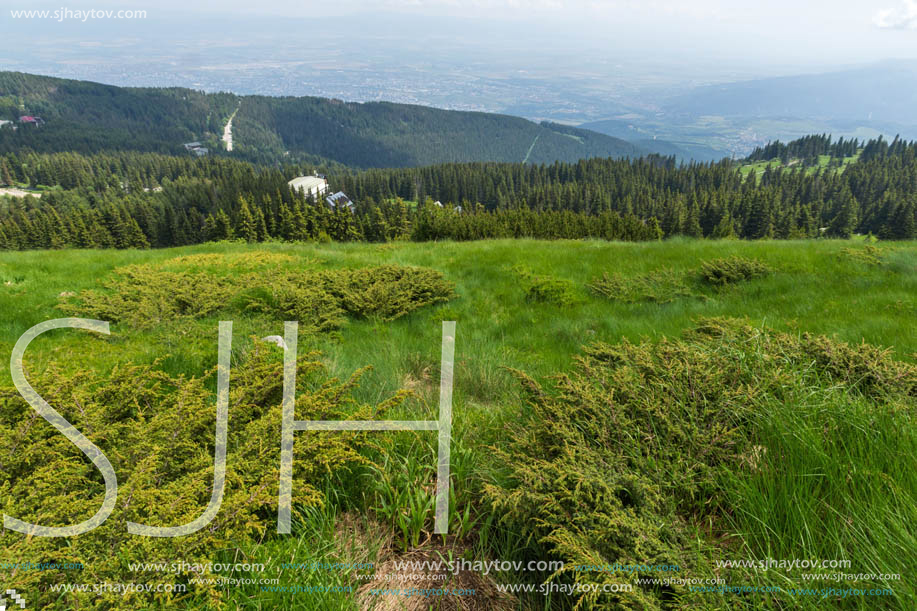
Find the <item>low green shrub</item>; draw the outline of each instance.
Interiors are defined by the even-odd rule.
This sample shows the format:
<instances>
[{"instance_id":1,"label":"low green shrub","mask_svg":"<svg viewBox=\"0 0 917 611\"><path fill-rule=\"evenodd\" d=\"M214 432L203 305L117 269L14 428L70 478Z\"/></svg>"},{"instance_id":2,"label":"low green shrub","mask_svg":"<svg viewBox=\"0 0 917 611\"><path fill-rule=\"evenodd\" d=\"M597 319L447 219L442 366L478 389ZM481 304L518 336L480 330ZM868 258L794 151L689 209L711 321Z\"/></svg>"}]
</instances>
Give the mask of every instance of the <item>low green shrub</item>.
<instances>
[{"instance_id":1,"label":"low green shrub","mask_svg":"<svg viewBox=\"0 0 917 611\"><path fill-rule=\"evenodd\" d=\"M917 515L911 456L883 451L859 463L861 470L820 483L807 463L760 444L769 438L761 415L774 413L771 423L788 421L786 415L799 413L819 438L829 464L846 464L848 448L865 445L842 436L852 432L862 436L869 417L852 426L839 426L850 414L874 412L872 420L882 422L883 447L915 448L912 415L917 395L917 367L892 360L889 354L867 345L852 347L827 338L762 331L738 322L709 319L677 341L589 345L577 360L574 372L557 377L551 389L517 371L533 412L509 431L511 441L493 450L505 475L486 486L486 496L508 525L538 540L567 565L551 579L593 584L631 583L632 592L581 594L577 604L590 608L670 609L712 604L711 594L695 595L682 585L640 584L638 578L667 576L618 571L575 571L576 565L679 565L678 578L725 577L730 585L763 579L753 571L738 573L714 568L716 558L773 557L775 546L792 555L800 536L814 539L813 557L840 558L858 548L865 554L876 547L862 544L862 530L883 532L897 557L915 541L907 526ZM812 514L800 512L799 498L819 500L836 489L838 499L852 499L848 486L896 491L854 506L819 508ZM756 482L754 488L791 514L784 523L768 513L768 502L750 506L751 494L723 484L736 478ZM821 545L838 529L832 508L863 524L830 549ZM785 597L758 595L765 607L799 603ZM809 587L781 573L768 583L788 587ZM767 537L743 542L741 536L758 527ZM775 440L794 437L792 425L771 434ZM728 593L713 607L726 607L732 599ZM888 510L878 514L870 508L880 503ZM895 559L884 557L884 566L894 566ZM917 559L913 550L903 566ZM769 484L780 478L783 489Z\"/></svg>"},{"instance_id":2,"label":"low green shrub","mask_svg":"<svg viewBox=\"0 0 917 611\"><path fill-rule=\"evenodd\" d=\"M770 274L773 270L765 264L756 260L739 257L729 257L731 258L716 259L702 263L699 272L700 276L706 283L716 286L721 286L744 281Z\"/></svg>"},{"instance_id":3,"label":"low green shrub","mask_svg":"<svg viewBox=\"0 0 917 611\"><path fill-rule=\"evenodd\" d=\"M109 277L101 282L102 290L87 290L80 293L74 298L66 298L58 307L68 314L79 315L107 321L125 322L137 327L151 327L161 322L181 318L194 318L207 316L224 309L240 290L233 278L216 276L201 271L171 271L151 265L137 265L118 269Z\"/></svg>"},{"instance_id":4,"label":"low green shrub","mask_svg":"<svg viewBox=\"0 0 917 611\"><path fill-rule=\"evenodd\" d=\"M208 564L218 552L229 553L244 541L259 540L276 529L280 450L283 367L281 352L270 344L258 343L231 371L225 495L219 513L207 527L188 537L163 538L129 535L126 520L154 526L178 526L200 516L212 496L215 400L204 378L173 377L152 365L117 367L107 375L85 370L65 375L51 369L30 376L35 390L104 452L117 472L119 491L117 507L102 527L72 538L31 538L7 529L0 532L0 562L82 562L84 571L21 571L3 574L5 587L28 593L29 608L178 608L185 597L179 593L52 593L51 584L70 582L123 582L127 573L129 581L146 584L185 583L192 577L217 577L209 573L128 572L127 562ZM30 522L51 526L77 523L94 514L101 502L104 489L98 471L69 441L32 410L12 387L0 389L0 433L9 450L0 461L0 481L5 513ZM297 432L294 440L293 509L322 505L321 483L328 472L368 462L359 452L366 434L346 431L329 434ZM351 394L359 376L343 382L327 377L315 353L301 356L298 362L296 418L317 420L374 419L379 410L402 401L399 395L378 408L356 402ZM211 605L220 608L221 587L209 585ZM187 590L197 596L209 586L191 585Z\"/></svg>"},{"instance_id":5,"label":"low green shrub","mask_svg":"<svg viewBox=\"0 0 917 611\"><path fill-rule=\"evenodd\" d=\"M434 270L387 265L379 267L331 272L321 272L318 277L320 285L337 300L343 310L352 315L362 317L377 317L386 321L394 320L422 307L447 301L454 297L453 285L443 279L442 274Z\"/></svg>"},{"instance_id":6,"label":"low green shrub","mask_svg":"<svg viewBox=\"0 0 917 611\"><path fill-rule=\"evenodd\" d=\"M664 304L685 298L708 298L702 293L703 285L723 286L765 275L772 271L768 266L757 261L735 257L704 262L698 270L693 272L679 272L669 269L661 269L644 274L630 277L619 274L604 274L599 278L595 278L588 286L594 293L605 298L626 303L651 303Z\"/></svg>"},{"instance_id":7,"label":"low green shrub","mask_svg":"<svg viewBox=\"0 0 917 611\"><path fill-rule=\"evenodd\" d=\"M282 277L274 276L271 282L259 284L252 282L252 286L240 294L239 298L246 310L264 313L278 319L299 321L301 331L328 332L341 328L346 323L346 314L338 299L314 281L315 275L291 274Z\"/></svg>"},{"instance_id":8,"label":"low green shrub","mask_svg":"<svg viewBox=\"0 0 917 611\"><path fill-rule=\"evenodd\" d=\"M633 303L647 302L665 304L684 297L700 297L687 286L683 275L671 270L665 269L634 277L626 277L619 274L610 275L606 273L600 278L596 278L588 286L594 293L612 300Z\"/></svg>"},{"instance_id":9,"label":"low green shrub","mask_svg":"<svg viewBox=\"0 0 917 611\"><path fill-rule=\"evenodd\" d=\"M238 272L232 275L216 275L205 267L212 261L202 258L187 257L182 261L172 261L165 265L139 265L120 268L102 282L102 290L87 290L72 298L65 298L58 307L68 314L86 316L107 321L124 322L136 327L147 328L168 320L205 317L220 312L258 311L279 318L301 321L304 327L323 332L341 328L348 315L393 320L425 306L447 301L454 296L453 285L435 270L390 265L364 269L318 270L294 270L272 268Z\"/></svg>"},{"instance_id":10,"label":"low green shrub","mask_svg":"<svg viewBox=\"0 0 917 611\"><path fill-rule=\"evenodd\" d=\"M575 285L569 280L557 278L549 276L532 276L529 280L529 284L526 295L528 301L540 303L547 303L557 305L570 305L579 301Z\"/></svg>"},{"instance_id":11,"label":"low green shrub","mask_svg":"<svg viewBox=\"0 0 917 611\"><path fill-rule=\"evenodd\" d=\"M524 288L527 302L544 303L558 305L570 305L579 302L581 298L574 283L568 280L552 276L535 274L527 265L514 265L512 269L513 274L519 278L520 285Z\"/></svg>"},{"instance_id":12,"label":"low green shrub","mask_svg":"<svg viewBox=\"0 0 917 611\"><path fill-rule=\"evenodd\" d=\"M840 251L839 256L869 265L883 265L883 250L873 245L868 244L861 248L845 248Z\"/></svg>"}]
</instances>

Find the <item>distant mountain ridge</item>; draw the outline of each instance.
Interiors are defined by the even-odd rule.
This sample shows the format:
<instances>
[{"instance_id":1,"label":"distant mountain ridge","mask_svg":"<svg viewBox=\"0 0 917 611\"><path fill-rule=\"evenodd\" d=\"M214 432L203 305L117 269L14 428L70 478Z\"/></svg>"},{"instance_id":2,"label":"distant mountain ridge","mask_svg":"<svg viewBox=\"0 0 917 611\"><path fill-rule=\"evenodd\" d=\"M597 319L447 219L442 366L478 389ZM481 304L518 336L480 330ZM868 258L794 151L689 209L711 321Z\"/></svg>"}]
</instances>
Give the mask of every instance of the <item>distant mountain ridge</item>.
<instances>
[{"instance_id":1,"label":"distant mountain ridge","mask_svg":"<svg viewBox=\"0 0 917 611\"><path fill-rule=\"evenodd\" d=\"M909 61L889 61L878 64L839 71L816 74L778 77L705 86L671 98L664 105L665 111L675 114L703 114L729 116L822 118L833 121L876 121L882 123L916 125L914 108L917 103L917 63Z\"/></svg>"},{"instance_id":2,"label":"distant mountain ridge","mask_svg":"<svg viewBox=\"0 0 917 611\"><path fill-rule=\"evenodd\" d=\"M457 111L383 102L351 103L316 97L289 97L241 96L229 93L208 94L183 88L128 88L14 72L0 72L0 119L14 121L25 114L43 117L44 125L0 130L0 153L30 149L41 152L127 150L182 154L184 142L197 141L214 151L223 150L220 140L226 120L238 108L233 123L234 155L252 160L271 161L305 157L359 168L416 166L447 162L488 161L550 163L596 157L641 157L649 152L635 144L593 131L498 114Z\"/></svg>"}]
</instances>

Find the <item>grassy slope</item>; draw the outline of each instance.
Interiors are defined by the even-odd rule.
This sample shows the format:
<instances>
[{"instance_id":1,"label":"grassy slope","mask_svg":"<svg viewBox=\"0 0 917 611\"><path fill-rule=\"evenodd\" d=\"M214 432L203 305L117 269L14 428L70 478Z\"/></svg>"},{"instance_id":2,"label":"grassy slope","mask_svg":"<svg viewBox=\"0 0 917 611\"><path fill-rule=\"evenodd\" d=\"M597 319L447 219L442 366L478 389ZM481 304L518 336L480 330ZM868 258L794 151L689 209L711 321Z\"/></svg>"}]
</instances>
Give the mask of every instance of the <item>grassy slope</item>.
<instances>
[{"instance_id":1,"label":"grassy slope","mask_svg":"<svg viewBox=\"0 0 917 611\"><path fill-rule=\"evenodd\" d=\"M0 322L0 349L8 353L18 336L32 324L61 315L55 308L59 292L88 289L115 267L135 263L162 261L188 253L269 250L320 259L327 267L353 267L392 263L436 268L457 284L458 299L391 324L353 323L344 331L343 342L324 341L320 347L339 373L367 364L378 367L379 393L395 388L408 370L403 360L413 353L436 355L440 320L453 319L459 322L459 345L471 379L457 380L474 396L493 396L494 386L478 378L498 365L518 367L540 376L564 367L580 345L595 338L612 341L676 335L698 316L747 316L755 323L836 335L841 340L893 347L898 357L908 359L917 351L917 339L911 332L917 276L911 273L917 254L915 246L882 244L890 251L887 265L875 268L837 255L841 250L857 244L840 241L779 242L697 241L631 244L590 241L549 242L504 240L466 243L375 245L343 244L315 245L260 245L222 244L153 251L64 251L0 253L0 306L5 314ZM583 288L581 302L570 307L528 303L515 268L522 265L536 273L570 279L581 287L604 271L634 275L664 267L680 270L695 268L704 259L736 255L759 259L782 272L744 287L724 292L707 301L686 300L662 306L617 304L592 296ZM113 332L131 342L145 337L114 325ZM193 372L193 359L179 368ZM142 350L152 358L158 351ZM265 327L257 332L279 332Z\"/></svg>"},{"instance_id":2,"label":"grassy slope","mask_svg":"<svg viewBox=\"0 0 917 611\"><path fill-rule=\"evenodd\" d=\"M570 367L570 358L586 341L673 337L702 316L747 316L755 325L828 334L853 343L864 341L891 348L899 359L914 360L917 338L912 331L917 305L917 244L884 244L886 265L874 267L841 255L840 250L860 245L841 241L777 242L676 241L642 244L595 242L494 241L469 243L370 245L353 244L256 246L221 244L157 251L75 251L0 253L0 354L8 354L19 335L33 324L61 316L54 308L59 292L86 289L117 266L133 263L159 261L190 253L268 250L318 259L331 268L392 263L432 267L456 283L457 299L391 323L355 322L344 329L341 340L321 339L317 344L332 372L343 377L366 364L374 366L359 391L363 399L375 402L414 379L427 404L435 406L441 320L458 321L455 387L456 454L470 448L472 471L487 462L485 444L499 442L503 423L516 417L517 386L500 367L516 367L540 378ZM684 300L661 306L617 304L590 295L582 286L605 271L633 275L665 267L681 270L696 268L703 260L732 255L756 258L778 270L778 274L714 294L710 300ZM180 328L141 332L114 326L110 351L90 356L101 371L122 360L145 361L171 354L163 366L175 372L198 373L216 363L216 318L195 323L202 331L212 329L213 341L205 345L182 342ZM303 527L297 535L248 547L259 561L284 562L341 557L327 538L317 537L311 527ZM517 270L521 265L537 274L569 279L580 288L580 302L571 306L529 303ZM81 332L68 331L36 340L26 361L38 367L58 347L54 361L83 360ZM289 595L264 595L252 590L234 590L235 601L263 609L292 604ZM234 349L244 349L249 335L281 334L282 326L237 319ZM291 583L328 584L332 575L297 576ZM329 595L319 608L348 607L345 595ZM795 542L775 542L773 558L781 557L799 547ZM494 558L513 546L511 542L493 543L487 551ZM806 543L805 550L828 559L826 549ZM9 371L3 371L2 381L9 384ZM427 411L415 404L404 410Z\"/></svg>"}]
</instances>

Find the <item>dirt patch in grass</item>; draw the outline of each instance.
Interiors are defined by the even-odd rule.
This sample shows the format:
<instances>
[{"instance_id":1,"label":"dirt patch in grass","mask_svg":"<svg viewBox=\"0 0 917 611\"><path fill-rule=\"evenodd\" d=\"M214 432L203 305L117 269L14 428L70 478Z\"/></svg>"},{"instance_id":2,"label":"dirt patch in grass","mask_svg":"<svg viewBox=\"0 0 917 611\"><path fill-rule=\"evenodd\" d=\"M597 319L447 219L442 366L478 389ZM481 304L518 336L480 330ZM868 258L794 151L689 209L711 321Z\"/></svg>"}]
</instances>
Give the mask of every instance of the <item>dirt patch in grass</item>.
<instances>
[{"instance_id":1,"label":"dirt patch in grass","mask_svg":"<svg viewBox=\"0 0 917 611\"><path fill-rule=\"evenodd\" d=\"M498 590L492 578L473 571L461 570L454 574L446 569L444 559L461 556L461 550L449 549L439 546L426 546L390 556L379 563L374 578L357 589L357 604L360 609L366 611L424 611L431 609L446 611L511 611L518 607L514 597ZM399 594L399 590L417 590L416 595L408 596ZM443 568L437 571L429 568L433 563L442 562Z\"/></svg>"}]
</instances>

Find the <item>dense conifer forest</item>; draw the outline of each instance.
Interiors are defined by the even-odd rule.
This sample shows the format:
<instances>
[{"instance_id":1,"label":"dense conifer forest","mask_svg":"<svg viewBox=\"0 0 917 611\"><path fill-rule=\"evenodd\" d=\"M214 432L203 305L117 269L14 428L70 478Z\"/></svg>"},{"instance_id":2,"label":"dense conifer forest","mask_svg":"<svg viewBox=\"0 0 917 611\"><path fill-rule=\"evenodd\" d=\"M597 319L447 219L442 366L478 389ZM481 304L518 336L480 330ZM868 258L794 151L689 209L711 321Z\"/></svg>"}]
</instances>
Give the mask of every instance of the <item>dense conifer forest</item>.
<instances>
[{"instance_id":1,"label":"dense conifer forest","mask_svg":"<svg viewBox=\"0 0 917 611\"><path fill-rule=\"evenodd\" d=\"M638 160L595 159L547 165L512 163L445 164L418 168L358 171L327 168L331 189L345 191L355 202L355 209L336 208L289 190L288 179L315 171L314 166L265 166L222 157L197 158L130 152L84 155L76 153L8 153L0 159L0 184L42 187L41 197L5 197L0 205L0 247L7 249L168 247L226 239L304 241L466 240L498 237L581 238L640 241L681 235L702 238L843 238L859 232L885 239L917 238L917 143L878 139L861 146L858 161L843 168L767 167L762 173L744 172L737 162L677 165L673 158L650 157ZM827 141L817 148L846 155L848 143ZM813 148L805 142L787 144L788 149L805 153Z\"/></svg>"}]
</instances>

